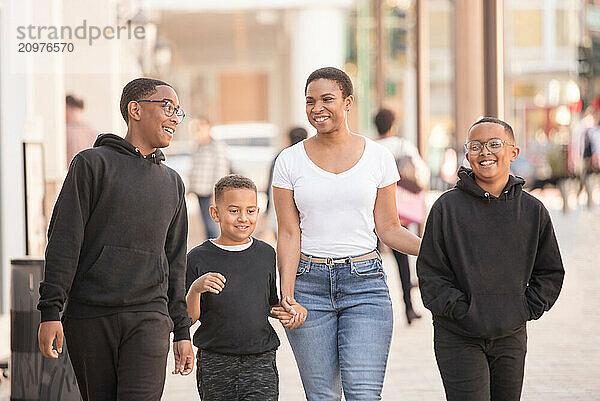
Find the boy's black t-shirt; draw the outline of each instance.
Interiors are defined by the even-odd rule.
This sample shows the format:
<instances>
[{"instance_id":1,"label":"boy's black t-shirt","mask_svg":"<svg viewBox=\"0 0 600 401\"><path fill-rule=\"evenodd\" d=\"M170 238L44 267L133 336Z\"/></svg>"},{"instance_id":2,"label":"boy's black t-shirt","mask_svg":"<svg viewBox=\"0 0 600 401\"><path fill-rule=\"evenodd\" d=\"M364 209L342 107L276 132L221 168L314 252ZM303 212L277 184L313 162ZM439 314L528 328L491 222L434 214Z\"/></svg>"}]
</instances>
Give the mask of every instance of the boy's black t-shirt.
<instances>
[{"instance_id":1,"label":"boy's black t-shirt","mask_svg":"<svg viewBox=\"0 0 600 401\"><path fill-rule=\"evenodd\" d=\"M280 345L277 335L268 320L270 306L278 303L276 283L275 251L270 245L254 238L252 245L243 251L230 251L219 248L208 240L191 250L187 256L186 291L196 279L208 272L218 272L227 279L224 288L218 295L208 292L201 294L200 309L200 325L193 337L193 344L199 348L226 354L253 354L275 349Z\"/></svg>"}]
</instances>

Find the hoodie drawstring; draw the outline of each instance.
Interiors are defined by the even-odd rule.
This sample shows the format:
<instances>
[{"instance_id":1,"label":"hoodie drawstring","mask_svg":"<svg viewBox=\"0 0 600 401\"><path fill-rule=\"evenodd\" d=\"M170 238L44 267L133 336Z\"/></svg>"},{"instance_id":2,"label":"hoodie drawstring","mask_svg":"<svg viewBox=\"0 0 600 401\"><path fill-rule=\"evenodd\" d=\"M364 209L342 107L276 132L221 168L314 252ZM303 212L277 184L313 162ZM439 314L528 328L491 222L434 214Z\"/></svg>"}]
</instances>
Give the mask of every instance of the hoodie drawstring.
<instances>
[{"instance_id":1,"label":"hoodie drawstring","mask_svg":"<svg viewBox=\"0 0 600 401\"><path fill-rule=\"evenodd\" d=\"M136 153L138 153L141 158L146 159L151 158L151 162L155 164L159 164L159 162L157 158L155 153L151 153L150 155L146 156L145 156L140 152L139 148L136 147L135 149Z\"/></svg>"}]
</instances>

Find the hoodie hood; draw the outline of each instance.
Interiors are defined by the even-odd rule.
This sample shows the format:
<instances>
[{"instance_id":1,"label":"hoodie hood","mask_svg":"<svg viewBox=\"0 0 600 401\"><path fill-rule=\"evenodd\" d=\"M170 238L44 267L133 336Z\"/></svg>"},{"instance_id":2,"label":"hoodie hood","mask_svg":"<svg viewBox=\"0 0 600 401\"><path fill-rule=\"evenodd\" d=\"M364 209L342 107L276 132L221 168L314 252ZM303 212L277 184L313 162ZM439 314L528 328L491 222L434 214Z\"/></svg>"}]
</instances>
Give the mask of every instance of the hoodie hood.
<instances>
[{"instance_id":1,"label":"hoodie hood","mask_svg":"<svg viewBox=\"0 0 600 401\"><path fill-rule=\"evenodd\" d=\"M481 188L475 181L475 174L471 169L461 166L457 173L459 179L455 186L457 188L470 194L475 197L487 199L489 200L492 195ZM506 185L502 191L500 198L508 199L513 198L522 191L522 187L526 181L523 178L509 174L509 179Z\"/></svg>"},{"instance_id":2,"label":"hoodie hood","mask_svg":"<svg viewBox=\"0 0 600 401\"><path fill-rule=\"evenodd\" d=\"M148 160L156 164L159 164L166 159L161 150L157 148L154 152L146 156L142 155L138 148L137 148L123 138L114 134L107 133L99 135L94 143L93 147L108 146L120 153Z\"/></svg>"}]
</instances>

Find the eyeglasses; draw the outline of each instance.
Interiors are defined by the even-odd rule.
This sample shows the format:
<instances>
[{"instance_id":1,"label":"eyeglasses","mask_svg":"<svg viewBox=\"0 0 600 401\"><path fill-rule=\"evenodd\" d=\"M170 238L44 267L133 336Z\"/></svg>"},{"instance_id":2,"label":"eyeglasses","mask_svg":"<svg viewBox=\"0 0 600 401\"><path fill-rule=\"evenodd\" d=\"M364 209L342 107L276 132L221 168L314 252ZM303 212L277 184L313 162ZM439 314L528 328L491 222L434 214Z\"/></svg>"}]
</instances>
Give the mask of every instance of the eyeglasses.
<instances>
[{"instance_id":1,"label":"eyeglasses","mask_svg":"<svg viewBox=\"0 0 600 401\"><path fill-rule=\"evenodd\" d=\"M504 144L515 147L515 145L507 142L498 138L492 138L485 142L481 142L476 140L468 141L464 146L467 151L471 154L477 154L483 150L484 146L492 153L495 154L501 151L504 145Z\"/></svg>"},{"instance_id":2,"label":"eyeglasses","mask_svg":"<svg viewBox=\"0 0 600 401\"><path fill-rule=\"evenodd\" d=\"M169 100L164 99L162 100L153 100L146 99L142 100L137 100L137 102L144 102L163 103L162 107L166 116L169 117L173 116L175 114L178 119L178 123L182 122L185 116L184 110L176 106Z\"/></svg>"}]
</instances>

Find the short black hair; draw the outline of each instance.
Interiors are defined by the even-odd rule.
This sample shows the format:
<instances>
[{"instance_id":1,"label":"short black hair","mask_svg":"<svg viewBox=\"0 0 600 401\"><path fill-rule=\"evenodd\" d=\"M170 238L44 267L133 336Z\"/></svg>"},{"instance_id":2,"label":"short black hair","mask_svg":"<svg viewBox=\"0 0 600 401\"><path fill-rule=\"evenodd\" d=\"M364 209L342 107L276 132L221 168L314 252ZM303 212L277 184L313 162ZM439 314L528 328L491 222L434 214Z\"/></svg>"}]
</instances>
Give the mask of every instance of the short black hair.
<instances>
[{"instance_id":1,"label":"short black hair","mask_svg":"<svg viewBox=\"0 0 600 401\"><path fill-rule=\"evenodd\" d=\"M301 127L294 127L289 130L288 135L290 142L291 145L297 144L299 142L307 138L308 134L306 129Z\"/></svg>"},{"instance_id":2,"label":"short black hair","mask_svg":"<svg viewBox=\"0 0 600 401\"><path fill-rule=\"evenodd\" d=\"M221 178L220 178L214 186L214 191L215 203L221 200L225 191L229 189L248 189L253 190L256 194L257 190L256 186L252 180L244 176L237 174L230 174Z\"/></svg>"},{"instance_id":3,"label":"short black hair","mask_svg":"<svg viewBox=\"0 0 600 401\"><path fill-rule=\"evenodd\" d=\"M120 101L120 111L126 123L128 123L128 104L132 101L140 100L156 93L157 92L156 87L162 85L171 87L172 86L160 80L148 78L138 78L127 83L123 89Z\"/></svg>"},{"instance_id":4,"label":"short black hair","mask_svg":"<svg viewBox=\"0 0 600 401\"><path fill-rule=\"evenodd\" d=\"M84 110L84 104L85 106L83 99L71 94L68 94L65 98L66 105L75 108Z\"/></svg>"},{"instance_id":5,"label":"short black hair","mask_svg":"<svg viewBox=\"0 0 600 401\"><path fill-rule=\"evenodd\" d=\"M469 132L477 125L484 123L493 123L501 125L509 137L514 143L515 139L515 138L513 130L511 126L506 122L497 118L493 117L483 117L478 120L472 124L468 131Z\"/></svg>"},{"instance_id":6,"label":"short black hair","mask_svg":"<svg viewBox=\"0 0 600 401\"><path fill-rule=\"evenodd\" d=\"M394 114L391 110L385 109L380 109L374 118L374 122L376 126L379 135L382 136L386 134L391 128L395 120Z\"/></svg>"},{"instance_id":7,"label":"short black hair","mask_svg":"<svg viewBox=\"0 0 600 401\"><path fill-rule=\"evenodd\" d=\"M337 68L333 67L325 67L316 70L311 73L307 79L305 87L305 95L307 90L308 85L312 82L319 79L324 79L334 81L338 84L344 98L345 98L353 94L353 87L352 82L349 76L343 71Z\"/></svg>"}]
</instances>

